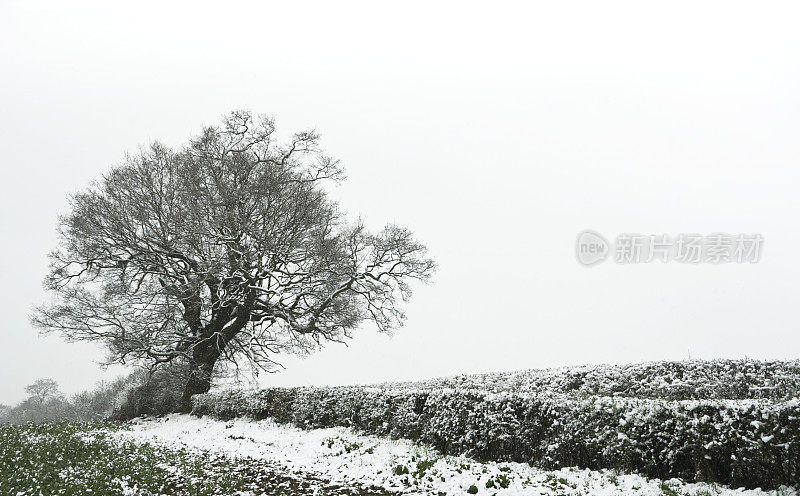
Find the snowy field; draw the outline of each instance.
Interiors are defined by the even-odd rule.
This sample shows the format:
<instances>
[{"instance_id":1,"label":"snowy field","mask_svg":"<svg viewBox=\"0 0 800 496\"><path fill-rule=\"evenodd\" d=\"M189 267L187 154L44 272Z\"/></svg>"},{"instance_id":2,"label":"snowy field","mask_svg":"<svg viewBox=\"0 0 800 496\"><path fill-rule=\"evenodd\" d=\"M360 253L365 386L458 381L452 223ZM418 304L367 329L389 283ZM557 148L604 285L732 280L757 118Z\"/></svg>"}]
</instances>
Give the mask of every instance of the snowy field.
<instances>
[{"instance_id":1,"label":"snowy field","mask_svg":"<svg viewBox=\"0 0 800 496\"><path fill-rule=\"evenodd\" d=\"M126 440L112 434L122 426L110 424L45 423L41 424L0 425L0 496L251 496L255 495L288 496L390 496L389 492L378 488L355 484L341 485L309 473L290 472L277 464L257 459L232 458L221 453L181 448L174 449L164 444L157 445Z\"/></svg>"},{"instance_id":2,"label":"snowy field","mask_svg":"<svg viewBox=\"0 0 800 496\"><path fill-rule=\"evenodd\" d=\"M676 479L665 481L611 471L597 471L570 469L547 471L516 463L481 463L467 457L442 456L432 448L406 441L359 435L343 427L307 430L277 424L270 420L254 421L243 419L223 421L184 415L174 415L163 419L137 420L126 429L109 433L121 440L169 448L211 453L237 459L259 460L285 469L287 473L305 474L328 480L335 484L381 487L388 491L409 494L428 494L543 495L757 495L797 495L796 489L784 488L772 491L733 489L718 485L703 483L686 483Z\"/></svg>"}]
</instances>

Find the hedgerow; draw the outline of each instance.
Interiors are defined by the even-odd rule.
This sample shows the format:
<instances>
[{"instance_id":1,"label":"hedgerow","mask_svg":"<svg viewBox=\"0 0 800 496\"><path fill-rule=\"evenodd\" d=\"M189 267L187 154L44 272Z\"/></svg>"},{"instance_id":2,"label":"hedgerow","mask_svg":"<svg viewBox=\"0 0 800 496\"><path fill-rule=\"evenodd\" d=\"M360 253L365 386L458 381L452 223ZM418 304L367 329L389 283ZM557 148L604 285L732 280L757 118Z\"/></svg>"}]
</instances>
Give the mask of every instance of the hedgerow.
<instances>
[{"instance_id":1,"label":"hedgerow","mask_svg":"<svg viewBox=\"0 0 800 496\"><path fill-rule=\"evenodd\" d=\"M717 359L713 360L662 361L621 365L594 365L548 369L537 369L486 374L463 375L412 382L384 384L377 387L428 389L470 389L488 392L524 392L530 394L571 394L581 396L607 396L679 400L702 399L787 399L800 396L800 360L778 360L774 361Z\"/></svg>"},{"instance_id":2,"label":"hedgerow","mask_svg":"<svg viewBox=\"0 0 800 496\"><path fill-rule=\"evenodd\" d=\"M471 389L424 389L379 387L335 387L327 388L271 388L259 391L221 391L193 397L193 414L226 419L243 416L259 419L268 417L304 428L347 426L369 434L412 439L432 445L446 454L466 454L484 460L527 462L548 469L575 466L592 469L618 469L653 477L718 482L734 486L771 488L797 484L800 479L800 399L686 400L570 395L551 392L537 394L488 392Z\"/></svg>"}]
</instances>

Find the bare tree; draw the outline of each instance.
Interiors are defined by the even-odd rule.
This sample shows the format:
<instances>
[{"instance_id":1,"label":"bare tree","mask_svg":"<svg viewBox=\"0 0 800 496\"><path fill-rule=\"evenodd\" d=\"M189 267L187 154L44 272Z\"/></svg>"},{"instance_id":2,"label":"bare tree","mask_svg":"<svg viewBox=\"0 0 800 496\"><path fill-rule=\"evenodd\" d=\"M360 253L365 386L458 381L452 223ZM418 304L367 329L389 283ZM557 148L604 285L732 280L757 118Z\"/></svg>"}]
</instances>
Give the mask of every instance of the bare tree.
<instances>
[{"instance_id":1,"label":"bare tree","mask_svg":"<svg viewBox=\"0 0 800 496\"><path fill-rule=\"evenodd\" d=\"M49 399L59 395L59 390L57 382L48 378L35 380L37 381L25 387L25 392L30 395L30 397L38 401L40 405Z\"/></svg>"},{"instance_id":2,"label":"bare tree","mask_svg":"<svg viewBox=\"0 0 800 496\"><path fill-rule=\"evenodd\" d=\"M389 332L405 320L400 304L411 295L410 280L428 280L436 265L407 229L391 225L373 235L360 223L348 224L323 188L326 182L343 180L341 165L321 151L316 132L299 132L284 144L277 143L273 120L243 112L229 113L221 126L207 127L184 148L176 151L157 143L110 171L84 191L71 197L71 211L59 220L60 247L51 254L51 269L45 281L55 300L34 310L32 322L45 331L59 331L72 340L100 340L109 346L112 362L142 361L153 367L183 360L190 368L181 408L188 410L191 395L208 391L215 364L243 359L264 370L274 369L276 353L311 351L327 341L344 341L361 322L372 321L380 332Z\"/></svg>"}]
</instances>

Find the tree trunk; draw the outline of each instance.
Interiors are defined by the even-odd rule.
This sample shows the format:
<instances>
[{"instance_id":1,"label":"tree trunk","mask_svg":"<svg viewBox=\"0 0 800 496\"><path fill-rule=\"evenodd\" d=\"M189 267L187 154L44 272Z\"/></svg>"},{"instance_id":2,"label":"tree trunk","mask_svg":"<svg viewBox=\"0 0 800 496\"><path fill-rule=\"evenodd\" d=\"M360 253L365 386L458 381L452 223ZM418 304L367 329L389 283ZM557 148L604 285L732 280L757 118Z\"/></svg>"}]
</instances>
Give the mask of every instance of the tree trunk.
<instances>
[{"instance_id":1,"label":"tree trunk","mask_svg":"<svg viewBox=\"0 0 800 496\"><path fill-rule=\"evenodd\" d=\"M247 298L245 309L238 312L235 319L227 325L220 324L228 321L232 312L230 308L225 309L224 318L219 320L214 328L206 330L210 336L219 336L212 341L210 338L203 339L204 343L195 347L192 353L192 359L189 365L189 375L180 404L180 413L191 413L191 395L206 393L210 389L213 370L216 362L221 355L223 350L231 340L249 321L251 307L256 294L252 290ZM217 321L217 315L213 320Z\"/></svg>"},{"instance_id":2,"label":"tree trunk","mask_svg":"<svg viewBox=\"0 0 800 496\"><path fill-rule=\"evenodd\" d=\"M216 354L212 355L208 355L199 360L196 358L190 362L188 379L181 399L179 413L190 413L192 408L191 401L191 397L196 394L202 394L208 392L210 388L213 369L217 358Z\"/></svg>"}]
</instances>

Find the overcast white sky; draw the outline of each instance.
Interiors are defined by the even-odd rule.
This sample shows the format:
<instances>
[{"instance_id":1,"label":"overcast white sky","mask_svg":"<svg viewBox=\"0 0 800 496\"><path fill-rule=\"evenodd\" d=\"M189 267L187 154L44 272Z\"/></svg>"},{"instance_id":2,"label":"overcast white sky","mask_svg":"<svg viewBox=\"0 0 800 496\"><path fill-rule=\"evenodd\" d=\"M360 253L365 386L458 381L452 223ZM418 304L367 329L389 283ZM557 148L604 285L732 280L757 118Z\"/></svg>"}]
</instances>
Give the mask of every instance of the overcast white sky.
<instances>
[{"instance_id":1,"label":"overcast white sky","mask_svg":"<svg viewBox=\"0 0 800 496\"><path fill-rule=\"evenodd\" d=\"M376 228L393 221L411 227L441 265L432 285L420 287L408 308L408 324L391 339L365 327L347 347L333 346L306 360L285 359L286 372L265 378L264 384L326 384L364 382L586 363L722 357L795 358L800 354L800 232L799 228L800 32L793 2L585 2L501 3L365 2L221 3L134 2L123 8L108 3L4 1L0 1L0 279L0 403L12 403L24 398L23 386L40 377L55 377L67 393L88 387L104 375L96 363L103 353L95 347L37 335L26 319L32 305L41 302L47 252L55 246L56 215L65 211L66 198L139 146L157 138L175 146L229 110L243 108L275 116L283 132L313 127L322 133L327 150L346 164L349 180L335 192L345 210ZM578 232L589 227L611 238L620 233L761 233L765 240L762 262L754 265L604 264L588 269L575 262L574 243Z\"/></svg>"}]
</instances>

